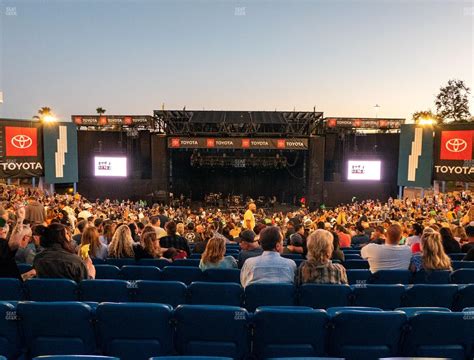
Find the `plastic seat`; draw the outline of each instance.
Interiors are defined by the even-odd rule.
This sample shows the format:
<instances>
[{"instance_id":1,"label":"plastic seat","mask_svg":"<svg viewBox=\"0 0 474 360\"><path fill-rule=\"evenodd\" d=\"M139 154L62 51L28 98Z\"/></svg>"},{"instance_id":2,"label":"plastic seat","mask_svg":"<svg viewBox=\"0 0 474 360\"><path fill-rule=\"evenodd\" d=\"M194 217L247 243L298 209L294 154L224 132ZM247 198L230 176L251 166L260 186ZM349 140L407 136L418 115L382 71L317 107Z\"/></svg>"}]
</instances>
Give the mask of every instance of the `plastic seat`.
<instances>
[{"instance_id":1,"label":"plastic seat","mask_svg":"<svg viewBox=\"0 0 474 360\"><path fill-rule=\"evenodd\" d=\"M371 272L367 269L347 269L346 272L348 279L349 284L352 285L363 284L367 284L369 279L371 276Z\"/></svg>"},{"instance_id":2,"label":"plastic seat","mask_svg":"<svg viewBox=\"0 0 474 360\"><path fill-rule=\"evenodd\" d=\"M418 284L408 287L406 290L404 298L402 302L402 307L441 307L452 308L455 297L458 290L457 285L449 284L429 285L431 284Z\"/></svg>"},{"instance_id":3,"label":"plastic seat","mask_svg":"<svg viewBox=\"0 0 474 360\"><path fill-rule=\"evenodd\" d=\"M461 261L457 260L459 261L452 261L452 266L454 270L456 270L464 268L474 268L474 261Z\"/></svg>"},{"instance_id":4,"label":"plastic seat","mask_svg":"<svg viewBox=\"0 0 474 360\"><path fill-rule=\"evenodd\" d=\"M106 260L105 259L93 258L92 259L92 263L95 265L101 265L106 264Z\"/></svg>"},{"instance_id":5,"label":"plastic seat","mask_svg":"<svg viewBox=\"0 0 474 360\"><path fill-rule=\"evenodd\" d=\"M165 259L140 259L137 263L136 261L136 265L143 266L154 266L159 268L162 269L166 266L169 266L171 263L172 262Z\"/></svg>"},{"instance_id":6,"label":"plastic seat","mask_svg":"<svg viewBox=\"0 0 474 360\"><path fill-rule=\"evenodd\" d=\"M361 254L345 253L344 252L344 256L345 260L363 260L361 256L359 255Z\"/></svg>"},{"instance_id":7,"label":"plastic seat","mask_svg":"<svg viewBox=\"0 0 474 360\"><path fill-rule=\"evenodd\" d=\"M6 301L10 300L13 301L18 301L22 300L24 295L20 280L15 278L0 278L0 301Z\"/></svg>"},{"instance_id":8,"label":"plastic seat","mask_svg":"<svg viewBox=\"0 0 474 360\"><path fill-rule=\"evenodd\" d=\"M32 301L45 301L49 302L56 301L79 301L78 286L74 280L66 279L40 278L33 278L25 282L25 286L27 294L27 298Z\"/></svg>"},{"instance_id":9,"label":"plastic seat","mask_svg":"<svg viewBox=\"0 0 474 360\"><path fill-rule=\"evenodd\" d=\"M428 311L431 312L451 312L451 310L447 308L437 307L401 307L394 310L404 311L403 312L409 317L411 317L419 313Z\"/></svg>"},{"instance_id":10,"label":"plastic seat","mask_svg":"<svg viewBox=\"0 0 474 360\"><path fill-rule=\"evenodd\" d=\"M160 280L161 276L161 270L157 267L152 266L130 265L124 265L120 270L121 277L125 280Z\"/></svg>"},{"instance_id":11,"label":"plastic seat","mask_svg":"<svg viewBox=\"0 0 474 360\"><path fill-rule=\"evenodd\" d=\"M473 269L469 268L470 269L462 269L456 270L451 273L451 283L456 284L470 284L474 283L474 267Z\"/></svg>"},{"instance_id":12,"label":"plastic seat","mask_svg":"<svg viewBox=\"0 0 474 360\"><path fill-rule=\"evenodd\" d=\"M225 306L189 305L181 305L176 308L174 317L176 322L175 342L176 348L179 355L196 355L219 356L230 357L236 359L241 359L248 354L250 345L248 328L249 322L249 313L244 309L239 307Z\"/></svg>"},{"instance_id":13,"label":"plastic seat","mask_svg":"<svg viewBox=\"0 0 474 360\"><path fill-rule=\"evenodd\" d=\"M223 283L201 282L194 282L189 285L187 291L189 304L204 305L218 305L241 306L243 298L243 289L239 284L231 283Z\"/></svg>"},{"instance_id":14,"label":"plastic seat","mask_svg":"<svg viewBox=\"0 0 474 360\"><path fill-rule=\"evenodd\" d=\"M447 255L452 259L450 260L460 261L467 255L464 253L452 253Z\"/></svg>"},{"instance_id":15,"label":"plastic seat","mask_svg":"<svg viewBox=\"0 0 474 360\"><path fill-rule=\"evenodd\" d=\"M335 314L331 321L331 329L329 339L329 351L331 355L343 357L353 360L357 360L376 359L380 357L395 356L399 355L400 351L399 346L403 328L407 321L406 315L400 311L385 311L381 312L373 311L342 311Z\"/></svg>"},{"instance_id":16,"label":"plastic seat","mask_svg":"<svg viewBox=\"0 0 474 360\"><path fill-rule=\"evenodd\" d=\"M136 265L136 262L134 258L107 258L106 261L107 264L116 266L120 268L121 267L125 265Z\"/></svg>"},{"instance_id":17,"label":"plastic seat","mask_svg":"<svg viewBox=\"0 0 474 360\"><path fill-rule=\"evenodd\" d=\"M167 281L162 282L158 281L149 281L145 280L143 281L136 281L132 290L132 298L134 302L159 303L171 305L173 307L177 307L178 305L186 303L186 286L183 282Z\"/></svg>"},{"instance_id":18,"label":"plastic seat","mask_svg":"<svg viewBox=\"0 0 474 360\"><path fill-rule=\"evenodd\" d=\"M343 264L346 269L369 269L369 264L367 260L346 260Z\"/></svg>"},{"instance_id":19,"label":"plastic seat","mask_svg":"<svg viewBox=\"0 0 474 360\"><path fill-rule=\"evenodd\" d=\"M200 259L178 259L176 260L169 265L173 266L183 266L198 267L200 263Z\"/></svg>"},{"instance_id":20,"label":"plastic seat","mask_svg":"<svg viewBox=\"0 0 474 360\"><path fill-rule=\"evenodd\" d=\"M179 281L184 283L188 285L189 284L196 281L200 281L203 277L202 271L198 267L186 266L166 266L162 271L162 280L173 281Z\"/></svg>"},{"instance_id":21,"label":"plastic seat","mask_svg":"<svg viewBox=\"0 0 474 360\"><path fill-rule=\"evenodd\" d=\"M450 276L451 272L448 270L425 271L424 271L423 270L415 273L413 277L413 284L450 284Z\"/></svg>"},{"instance_id":22,"label":"plastic seat","mask_svg":"<svg viewBox=\"0 0 474 360\"><path fill-rule=\"evenodd\" d=\"M122 360L146 359L155 355L164 355L171 354L172 350L172 329L171 325L172 309L170 306L162 304L138 304L134 303L120 304L107 303L99 305L96 311L96 315L98 322L98 330L102 351L107 355L119 357Z\"/></svg>"},{"instance_id":23,"label":"plastic seat","mask_svg":"<svg viewBox=\"0 0 474 360\"><path fill-rule=\"evenodd\" d=\"M377 284L410 284L411 279L413 274L408 270L381 270L372 274L369 279L368 283Z\"/></svg>"},{"instance_id":24,"label":"plastic seat","mask_svg":"<svg viewBox=\"0 0 474 360\"><path fill-rule=\"evenodd\" d=\"M331 318L335 316L338 313L343 311L346 312L361 312L371 311L380 312L384 311L380 308L373 307L355 306L348 306L344 307L333 307L327 308L326 312Z\"/></svg>"},{"instance_id":25,"label":"plastic seat","mask_svg":"<svg viewBox=\"0 0 474 360\"><path fill-rule=\"evenodd\" d=\"M402 298L405 292L405 287L400 284L389 284L387 285L373 284L362 286L352 286L352 305L357 306L376 307L385 310L393 310L401 306L402 302Z\"/></svg>"},{"instance_id":26,"label":"plastic seat","mask_svg":"<svg viewBox=\"0 0 474 360\"><path fill-rule=\"evenodd\" d=\"M458 287L458 291L455 297L453 308L454 311L461 311L465 308L474 306L474 284L469 284L471 285L462 285Z\"/></svg>"},{"instance_id":27,"label":"plastic seat","mask_svg":"<svg viewBox=\"0 0 474 360\"><path fill-rule=\"evenodd\" d=\"M275 284L255 283L248 285L245 289L245 307L249 312L254 312L257 307L262 306L292 306L296 305L296 291L294 285L290 284Z\"/></svg>"},{"instance_id":28,"label":"plastic seat","mask_svg":"<svg viewBox=\"0 0 474 360\"><path fill-rule=\"evenodd\" d=\"M421 356L446 357L455 360L462 360L473 357L471 351L473 341L474 327L474 321L467 321L464 313L432 312L422 312L410 318L408 330L404 342L404 354L411 356Z\"/></svg>"},{"instance_id":29,"label":"plastic seat","mask_svg":"<svg viewBox=\"0 0 474 360\"><path fill-rule=\"evenodd\" d=\"M94 355L47 355L45 356L39 356L32 359L35 360L120 360L119 358L115 357L106 356Z\"/></svg>"},{"instance_id":30,"label":"plastic seat","mask_svg":"<svg viewBox=\"0 0 474 360\"><path fill-rule=\"evenodd\" d=\"M161 356L157 357L153 357L148 360L234 360L231 358L227 357L207 356Z\"/></svg>"},{"instance_id":31,"label":"plastic seat","mask_svg":"<svg viewBox=\"0 0 474 360\"><path fill-rule=\"evenodd\" d=\"M107 264L104 264L100 265L95 265L96 273L96 279L121 279L120 268L114 265Z\"/></svg>"},{"instance_id":32,"label":"plastic seat","mask_svg":"<svg viewBox=\"0 0 474 360\"><path fill-rule=\"evenodd\" d=\"M325 349L327 326L329 319L327 313L323 310L316 310L304 307L296 308L261 307L256 310L253 318L254 328L254 342L253 351L255 356L260 359L274 357L304 357L325 355ZM298 329L298 331L289 331L289 329Z\"/></svg>"},{"instance_id":33,"label":"plastic seat","mask_svg":"<svg viewBox=\"0 0 474 360\"><path fill-rule=\"evenodd\" d=\"M20 350L20 339L16 314L16 308L11 304L7 302L0 301L0 354L4 355L9 359L14 358L19 354Z\"/></svg>"},{"instance_id":34,"label":"plastic seat","mask_svg":"<svg viewBox=\"0 0 474 360\"><path fill-rule=\"evenodd\" d=\"M92 311L89 305L77 302L20 302L17 307L17 313L21 320L20 323L26 346L31 357L42 355L62 355L85 354L94 354L96 347L92 318Z\"/></svg>"},{"instance_id":35,"label":"plastic seat","mask_svg":"<svg viewBox=\"0 0 474 360\"><path fill-rule=\"evenodd\" d=\"M106 302L125 302L130 301L129 296L129 282L122 280L84 280L79 283L80 297L81 301Z\"/></svg>"},{"instance_id":36,"label":"plastic seat","mask_svg":"<svg viewBox=\"0 0 474 360\"><path fill-rule=\"evenodd\" d=\"M338 307L351 305L349 297L351 293L351 289L349 285L326 284L303 284L299 289L299 305L304 306L308 306L317 309L325 309L331 307Z\"/></svg>"},{"instance_id":37,"label":"plastic seat","mask_svg":"<svg viewBox=\"0 0 474 360\"><path fill-rule=\"evenodd\" d=\"M240 284L240 270L236 269L207 269L203 274L203 280L213 282L231 282Z\"/></svg>"}]
</instances>

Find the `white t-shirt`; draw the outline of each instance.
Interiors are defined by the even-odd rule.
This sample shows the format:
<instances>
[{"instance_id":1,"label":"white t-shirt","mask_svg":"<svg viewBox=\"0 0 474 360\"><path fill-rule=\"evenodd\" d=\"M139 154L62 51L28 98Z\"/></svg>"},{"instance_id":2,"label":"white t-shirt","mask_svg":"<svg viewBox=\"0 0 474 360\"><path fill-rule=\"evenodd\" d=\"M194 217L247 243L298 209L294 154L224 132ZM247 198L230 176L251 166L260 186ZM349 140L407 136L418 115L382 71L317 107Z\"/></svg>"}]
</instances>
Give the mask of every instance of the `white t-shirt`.
<instances>
[{"instance_id":1,"label":"white t-shirt","mask_svg":"<svg viewBox=\"0 0 474 360\"><path fill-rule=\"evenodd\" d=\"M368 260L370 267L370 271L373 273L380 270L409 270L410 261L412 256L411 247L404 245L388 245L368 244L361 249L361 257Z\"/></svg>"},{"instance_id":2,"label":"white t-shirt","mask_svg":"<svg viewBox=\"0 0 474 360\"><path fill-rule=\"evenodd\" d=\"M420 236L416 235L414 235L409 237L408 236L406 243L407 246L411 246L415 244L420 243Z\"/></svg>"}]
</instances>

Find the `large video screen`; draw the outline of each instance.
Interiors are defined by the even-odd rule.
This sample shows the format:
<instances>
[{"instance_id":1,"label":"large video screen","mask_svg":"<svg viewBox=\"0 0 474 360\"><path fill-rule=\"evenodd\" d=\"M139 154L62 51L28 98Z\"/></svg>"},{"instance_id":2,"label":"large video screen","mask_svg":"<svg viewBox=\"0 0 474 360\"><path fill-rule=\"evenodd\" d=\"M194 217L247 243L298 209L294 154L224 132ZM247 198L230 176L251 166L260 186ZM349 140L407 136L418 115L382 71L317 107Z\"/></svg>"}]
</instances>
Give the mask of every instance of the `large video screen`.
<instances>
[{"instance_id":1,"label":"large video screen","mask_svg":"<svg viewBox=\"0 0 474 360\"><path fill-rule=\"evenodd\" d=\"M377 181L381 180L381 160L348 160L348 171L347 180L366 180Z\"/></svg>"},{"instance_id":2,"label":"large video screen","mask_svg":"<svg viewBox=\"0 0 474 360\"><path fill-rule=\"evenodd\" d=\"M98 177L127 177L127 157L103 157L95 156L94 159L94 175Z\"/></svg>"}]
</instances>

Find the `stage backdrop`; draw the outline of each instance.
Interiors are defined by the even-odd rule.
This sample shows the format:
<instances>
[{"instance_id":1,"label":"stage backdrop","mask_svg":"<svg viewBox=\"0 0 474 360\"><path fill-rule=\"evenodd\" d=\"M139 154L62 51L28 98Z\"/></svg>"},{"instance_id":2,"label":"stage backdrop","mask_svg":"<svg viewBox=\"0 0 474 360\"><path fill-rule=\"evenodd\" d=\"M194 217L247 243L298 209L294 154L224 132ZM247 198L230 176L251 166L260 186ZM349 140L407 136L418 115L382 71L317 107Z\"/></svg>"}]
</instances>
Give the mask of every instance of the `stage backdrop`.
<instances>
[{"instance_id":1,"label":"stage backdrop","mask_svg":"<svg viewBox=\"0 0 474 360\"><path fill-rule=\"evenodd\" d=\"M431 186L432 182L433 152L433 129L429 127L418 127L413 124L407 124L401 126L399 154L398 181L399 186L421 187L423 188Z\"/></svg>"},{"instance_id":2,"label":"stage backdrop","mask_svg":"<svg viewBox=\"0 0 474 360\"><path fill-rule=\"evenodd\" d=\"M35 121L31 121L4 119L0 119L0 178L17 178L38 177L43 175L43 148L41 123Z\"/></svg>"},{"instance_id":3,"label":"stage backdrop","mask_svg":"<svg viewBox=\"0 0 474 360\"><path fill-rule=\"evenodd\" d=\"M434 176L434 180L451 181L474 182L473 142L474 134L474 124L466 124L446 125L441 127L436 131L435 144L435 153Z\"/></svg>"},{"instance_id":4,"label":"stage backdrop","mask_svg":"<svg viewBox=\"0 0 474 360\"><path fill-rule=\"evenodd\" d=\"M47 184L62 183L73 183L78 181L78 167L77 144L77 132L75 124L71 123L57 123L49 125L45 125L43 129L44 149L45 180Z\"/></svg>"}]
</instances>

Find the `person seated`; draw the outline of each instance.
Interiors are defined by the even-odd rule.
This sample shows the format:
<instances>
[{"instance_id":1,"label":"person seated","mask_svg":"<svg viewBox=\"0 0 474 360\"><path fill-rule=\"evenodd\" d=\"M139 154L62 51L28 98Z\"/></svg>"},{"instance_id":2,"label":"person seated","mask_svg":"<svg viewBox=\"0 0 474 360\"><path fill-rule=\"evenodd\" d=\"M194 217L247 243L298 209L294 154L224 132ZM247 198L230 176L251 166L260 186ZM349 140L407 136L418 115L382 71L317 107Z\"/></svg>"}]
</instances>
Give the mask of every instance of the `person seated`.
<instances>
[{"instance_id":1,"label":"person seated","mask_svg":"<svg viewBox=\"0 0 474 360\"><path fill-rule=\"evenodd\" d=\"M345 268L340 264L332 263L331 259L334 248L333 244L334 240L333 234L326 230L318 229L309 235L307 241L307 246L308 250L307 257L309 259L301 263L298 269L296 277L296 283L299 285L306 283L333 284L348 284L347 274Z\"/></svg>"},{"instance_id":2,"label":"person seated","mask_svg":"<svg viewBox=\"0 0 474 360\"><path fill-rule=\"evenodd\" d=\"M380 245L385 243L385 229L383 226L379 225L375 227L375 228L371 235L370 242L371 243L379 244Z\"/></svg>"},{"instance_id":3,"label":"person seated","mask_svg":"<svg viewBox=\"0 0 474 360\"><path fill-rule=\"evenodd\" d=\"M451 260L446 254L443 247L441 234L429 228L428 227L422 235L420 243L421 253L413 255L410 266L410 271L415 272L423 270L427 271L440 270L448 270L452 271Z\"/></svg>"},{"instance_id":4,"label":"person seated","mask_svg":"<svg viewBox=\"0 0 474 360\"><path fill-rule=\"evenodd\" d=\"M380 270L408 270L412 254L410 247L403 245L399 245L402 233L401 225L395 224L388 226L386 241L384 245L370 244L365 245L361 250L361 257L368 260L370 267L370 271L373 273Z\"/></svg>"},{"instance_id":5,"label":"person seated","mask_svg":"<svg viewBox=\"0 0 474 360\"><path fill-rule=\"evenodd\" d=\"M369 243L370 240L365 231L365 229L363 225L359 223L356 227L356 231L357 231L356 235L352 237L351 241L351 245L354 247L360 247L368 243Z\"/></svg>"},{"instance_id":6,"label":"person seated","mask_svg":"<svg viewBox=\"0 0 474 360\"><path fill-rule=\"evenodd\" d=\"M471 248L464 257L463 260L464 261L474 261L474 248Z\"/></svg>"},{"instance_id":7,"label":"person seated","mask_svg":"<svg viewBox=\"0 0 474 360\"><path fill-rule=\"evenodd\" d=\"M465 253L469 252L470 250L474 248L474 226L470 225L465 228L467 237L467 242L462 245L461 251Z\"/></svg>"},{"instance_id":8,"label":"person seated","mask_svg":"<svg viewBox=\"0 0 474 360\"><path fill-rule=\"evenodd\" d=\"M22 242L28 244L22 248L18 248L15 257L15 262L20 263L28 264L32 265L34 258L36 254L36 248L34 243L31 243L32 237L32 231L29 225L17 224L11 234L10 240L16 243Z\"/></svg>"},{"instance_id":9,"label":"person seated","mask_svg":"<svg viewBox=\"0 0 474 360\"><path fill-rule=\"evenodd\" d=\"M289 237L287 242L287 246L284 249L283 253L286 254L299 254L303 253L304 246L306 241L305 236L305 230L303 224L298 223L294 227L294 231Z\"/></svg>"},{"instance_id":10,"label":"person seated","mask_svg":"<svg viewBox=\"0 0 474 360\"><path fill-rule=\"evenodd\" d=\"M127 224L123 224L118 226L113 236L108 248L108 256L111 258L135 258L134 249L134 242L132 237L131 231Z\"/></svg>"},{"instance_id":11,"label":"person seated","mask_svg":"<svg viewBox=\"0 0 474 360\"><path fill-rule=\"evenodd\" d=\"M33 268L36 272L36 276L40 278L64 278L73 280L79 282L85 279L91 279L95 278L95 269L89 256L84 259L75 254L75 245L68 230L63 224L57 223L52 223L47 228L43 228L44 232L41 236L41 246L45 249L36 255L33 264Z\"/></svg>"},{"instance_id":12,"label":"person seated","mask_svg":"<svg viewBox=\"0 0 474 360\"><path fill-rule=\"evenodd\" d=\"M450 228L446 227L442 227L439 232L441 236L442 240L442 244L444 249L445 254L457 253L461 253L461 247L458 241L455 240Z\"/></svg>"},{"instance_id":13,"label":"person seated","mask_svg":"<svg viewBox=\"0 0 474 360\"><path fill-rule=\"evenodd\" d=\"M146 226L141 235L140 240L140 244L134 244L133 247L136 261L145 258L165 259L163 256L163 251L160 245L160 242L157 236L156 232L154 228L150 226Z\"/></svg>"},{"instance_id":14,"label":"person seated","mask_svg":"<svg viewBox=\"0 0 474 360\"><path fill-rule=\"evenodd\" d=\"M296 270L296 264L293 260L284 258L279 255L283 249L283 238L279 228L275 226L268 226L260 232L260 243L263 250L262 255L247 259L243 265L240 276L241 284L244 288L250 284L255 283L294 283L294 279Z\"/></svg>"},{"instance_id":15,"label":"person seated","mask_svg":"<svg viewBox=\"0 0 474 360\"><path fill-rule=\"evenodd\" d=\"M331 257L332 260L336 260L342 262L346 261L345 260L345 256L344 253L341 249L339 243L339 239L340 241L338 234L335 232L331 232L331 233L333 237L333 251Z\"/></svg>"},{"instance_id":16,"label":"person seated","mask_svg":"<svg viewBox=\"0 0 474 360\"><path fill-rule=\"evenodd\" d=\"M225 256L226 248L226 239L221 236L213 236L207 243L206 248L202 256L200 261L199 268L203 271L210 269L228 269L237 268L237 261L234 257L230 256Z\"/></svg>"},{"instance_id":17,"label":"person seated","mask_svg":"<svg viewBox=\"0 0 474 360\"><path fill-rule=\"evenodd\" d=\"M78 255L80 255L81 248L84 246L89 245L89 255L91 259L96 259L105 260L108 256L108 249L106 245L100 241L100 235L97 228L93 226L89 226L84 229L81 238L81 242L78 248Z\"/></svg>"},{"instance_id":18,"label":"person seated","mask_svg":"<svg viewBox=\"0 0 474 360\"><path fill-rule=\"evenodd\" d=\"M238 261L239 268L241 268L247 259L253 257L261 255L264 252L260 245L256 239L256 235L253 231L249 230L242 231L237 239L238 244L239 243L241 251L239 252Z\"/></svg>"},{"instance_id":19,"label":"person seated","mask_svg":"<svg viewBox=\"0 0 474 360\"><path fill-rule=\"evenodd\" d=\"M351 237L349 233L345 227L341 225L336 225L336 232L338 236L339 240L340 247L343 248L347 248L351 246Z\"/></svg>"},{"instance_id":20,"label":"person seated","mask_svg":"<svg viewBox=\"0 0 474 360\"><path fill-rule=\"evenodd\" d=\"M422 225L418 223L414 223L410 228L410 235L406 240L405 244L410 247L411 247L413 253L416 253L420 251L420 246L421 236L423 232L423 227Z\"/></svg>"},{"instance_id":21,"label":"person seated","mask_svg":"<svg viewBox=\"0 0 474 360\"><path fill-rule=\"evenodd\" d=\"M21 280L22 278L16 263L15 258L18 249L25 248L28 244L28 240L23 237L10 237L9 241L7 239L9 231L9 225L3 217L0 217L0 278L17 278Z\"/></svg>"},{"instance_id":22,"label":"person seated","mask_svg":"<svg viewBox=\"0 0 474 360\"><path fill-rule=\"evenodd\" d=\"M184 237L177 235L176 222L171 221L166 224L166 228L167 236L161 237L160 240L160 246L164 248L174 248L178 250L182 250L186 252L186 256L190 256L191 252L189 245L187 241Z\"/></svg>"}]
</instances>

